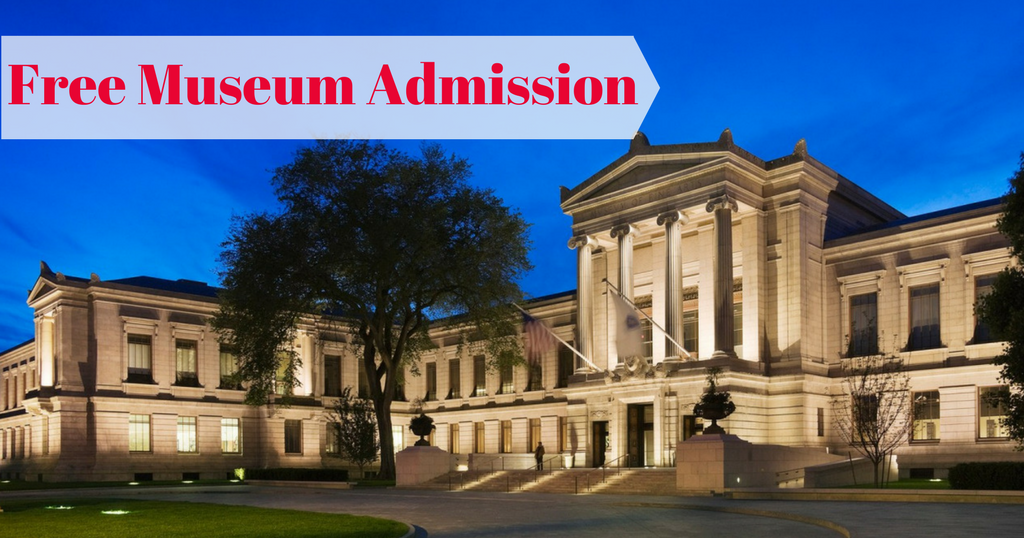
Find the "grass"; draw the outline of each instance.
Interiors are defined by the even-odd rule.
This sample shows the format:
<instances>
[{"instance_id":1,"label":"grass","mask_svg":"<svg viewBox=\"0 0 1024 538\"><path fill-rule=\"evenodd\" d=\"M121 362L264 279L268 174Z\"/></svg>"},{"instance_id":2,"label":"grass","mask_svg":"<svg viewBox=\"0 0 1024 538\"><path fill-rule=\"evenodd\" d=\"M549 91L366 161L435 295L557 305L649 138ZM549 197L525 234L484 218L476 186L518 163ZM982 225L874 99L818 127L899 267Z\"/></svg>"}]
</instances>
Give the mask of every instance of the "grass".
<instances>
[{"instance_id":1,"label":"grass","mask_svg":"<svg viewBox=\"0 0 1024 538\"><path fill-rule=\"evenodd\" d=\"M98 499L4 501L0 515L0 527L5 538L63 537L86 538L135 538L141 536L168 538L197 537L212 538L233 537L260 538L264 537L315 538L323 537L340 538L395 538L403 535L408 528L399 522L371 517L196 503ZM120 511L125 513L104 515L104 511ZM54 507L74 507L69 509L58 509Z\"/></svg>"},{"instance_id":2,"label":"grass","mask_svg":"<svg viewBox=\"0 0 1024 538\"><path fill-rule=\"evenodd\" d=\"M0 492L13 491L57 489L70 489L104 487L145 487L194 486L198 485L207 486L237 485L241 484L225 480L199 480L186 483L180 480L170 481L149 481L139 482L134 485L124 481L90 482L33 482L12 480L0 482Z\"/></svg>"},{"instance_id":3,"label":"grass","mask_svg":"<svg viewBox=\"0 0 1024 538\"><path fill-rule=\"evenodd\" d=\"M889 482L884 489L911 489L934 490L946 490L951 489L948 480L942 480L934 481L927 479L904 479L899 481ZM847 486L848 488L861 489L874 489L874 485L869 483L867 484L861 484L854 486Z\"/></svg>"}]
</instances>

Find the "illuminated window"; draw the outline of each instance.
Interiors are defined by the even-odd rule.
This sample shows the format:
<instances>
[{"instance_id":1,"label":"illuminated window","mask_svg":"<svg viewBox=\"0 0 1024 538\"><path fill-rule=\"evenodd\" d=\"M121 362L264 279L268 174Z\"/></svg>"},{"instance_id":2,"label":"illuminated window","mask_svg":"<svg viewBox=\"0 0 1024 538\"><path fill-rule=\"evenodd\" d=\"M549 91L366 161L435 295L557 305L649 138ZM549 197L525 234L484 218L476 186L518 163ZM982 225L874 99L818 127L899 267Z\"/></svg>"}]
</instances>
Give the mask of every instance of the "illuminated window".
<instances>
[{"instance_id":1,"label":"illuminated window","mask_svg":"<svg viewBox=\"0 0 1024 538\"><path fill-rule=\"evenodd\" d=\"M177 417L177 451L180 453L198 453L197 442L197 436L196 417Z\"/></svg>"},{"instance_id":2,"label":"illuminated window","mask_svg":"<svg viewBox=\"0 0 1024 538\"><path fill-rule=\"evenodd\" d=\"M569 426L567 417L562 416L558 418L559 424L559 438L558 452L564 452L568 450L570 446L569 439Z\"/></svg>"},{"instance_id":3,"label":"illuminated window","mask_svg":"<svg viewBox=\"0 0 1024 538\"><path fill-rule=\"evenodd\" d=\"M278 355L278 367L275 374L275 393L278 395L286 395L288 392L288 372L291 365L291 356L285 352Z\"/></svg>"},{"instance_id":4,"label":"illuminated window","mask_svg":"<svg viewBox=\"0 0 1024 538\"><path fill-rule=\"evenodd\" d=\"M487 395L486 386L486 374L485 357L481 355L482 356L475 356L473 360L474 372L474 396L478 397Z\"/></svg>"},{"instance_id":5,"label":"illuminated window","mask_svg":"<svg viewBox=\"0 0 1024 538\"><path fill-rule=\"evenodd\" d=\"M997 275L984 275L975 278L975 305L977 305L979 299L991 293L993 284ZM971 342L973 344L987 343L994 341L993 337L987 324L984 323L975 315L975 325L973 338Z\"/></svg>"},{"instance_id":6,"label":"illuminated window","mask_svg":"<svg viewBox=\"0 0 1024 538\"><path fill-rule=\"evenodd\" d=\"M982 439L1005 439L1009 437L1009 431L1004 422L1007 418L1007 413L1003 403L999 398L1007 395L1007 386L998 386L996 387L984 387L979 389L979 432L978 437Z\"/></svg>"},{"instance_id":7,"label":"illuminated window","mask_svg":"<svg viewBox=\"0 0 1024 538\"><path fill-rule=\"evenodd\" d=\"M693 357L697 357L699 342L699 315L698 304L699 296L697 286L683 289L683 340L681 343L686 350Z\"/></svg>"},{"instance_id":8,"label":"illuminated window","mask_svg":"<svg viewBox=\"0 0 1024 538\"><path fill-rule=\"evenodd\" d=\"M239 390L242 387L236 378L237 370L237 355L234 348L230 346L221 345L219 352L220 388L225 389Z\"/></svg>"},{"instance_id":9,"label":"illuminated window","mask_svg":"<svg viewBox=\"0 0 1024 538\"><path fill-rule=\"evenodd\" d=\"M151 442L150 415L137 415L133 414L129 416L129 452L151 452Z\"/></svg>"},{"instance_id":10,"label":"illuminated window","mask_svg":"<svg viewBox=\"0 0 1024 538\"><path fill-rule=\"evenodd\" d=\"M461 384L460 359L453 359L449 361L449 388L448 399L457 399L461 398Z\"/></svg>"},{"instance_id":11,"label":"illuminated window","mask_svg":"<svg viewBox=\"0 0 1024 538\"><path fill-rule=\"evenodd\" d=\"M152 383L152 361L151 356L152 344L152 340L150 336L140 335L128 335L127 339L128 353L128 382Z\"/></svg>"},{"instance_id":12,"label":"illuminated window","mask_svg":"<svg viewBox=\"0 0 1024 538\"><path fill-rule=\"evenodd\" d=\"M369 382L366 373L365 364L362 358L357 361L358 367L358 397L361 399L368 399L370 396Z\"/></svg>"},{"instance_id":13,"label":"illuminated window","mask_svg":"<svg viewBox=\"0 0 1024 538\"><path fill-rule=\"evenodd\" d=\"M459 423L454 423L449 426L449 453L454 454L460 454L460 440L459 438L460 432Z\"/></svg>"},{"instance_id":14,"label":"illuminated window","mask_svg":"<svg viewBox=\"0 0 1024 538\"><path fill-rule=\"evenodd\" d=\"M199 383L197 375L197 342L192 340L182 340L178 339L175 341L176 351L176 385L198 387Z\"/></svg>"},{"instance_id":15,"label":"illuminated window","mask_svg":"<svg viewBox=\"0 0 1024 538\"><path fill-rule=\"evenodd\" d=\"M483 422L476 422L474 425L473 442L474 440L474 453L485 453L485 431Z\"/></svg>"},{"instance_id":16,"label":"illuminated window","mask_svg":"<svg viewBox=\"0 0 1024 538\"><path fill-rule=\"evenodd\" d=\"M324 358L324 395L335 397L341 395L341 356L327 355Z\"/></svg>"},{"instance_id":17,"label":"illuminated window","mask_svg":"<svg viewBox=\"0 0 1024 538\"><path fill-rule=\"evenodd\" d=\"M500 421L500 436L499 453L511 453L512 437L512 424L510 420Z\"/></svg>"},{"instance_id":18,"label":"illuminated window","mask_svg":"<svg viewBox=\"0 0 1024 538\"><path fill-rule=\"evenodd\" d=\"M916 350L932 349L941 347L939 305L939 284L910 288L910 338L908 342L908 350Z\"/></svg>"},{"instance_id":19,"label":"illuminated window","mask_svg":"<svg viewBox=\"0 0 1024 538\"><path fill-rule=\"evenodd\" d=\"M539 418L531 418L529 422L527 449L532 451L536 449L537 444L541 442L541 422Z\"/></svg>"},{"instance_id":20,"label":"illuminated window","mask_svg":"<svg viewBox=\"0 0 1024 538\"><path fill-rule=\"evenodd\" d=\"M392 432L394 449L396 453L401 450L405 448L404 441L404 427L401 425L392 425Z\"/></svg>"},{"instance_id":21,"label":"illuminated window","mask_svg":"<svg viewBox=\"0 0 1024 538\"><path fill-rule=\"evenodd\" d=\"M653 303L651 295L646 295L635 299L634 303L637 309L641 312L640 319L642 347L642 356L650 361L653 356L653 326L649 318L653 311Z\"/></svg>"},{"instance_id":22,"label":"illuminated window","mask_svg":"<svg viewBox=\"0 0 1024 538\"><path fill-rule=\"evenodd\" d=\"M302 421L286 419L284 426L284 450L286 454L302 454Z\"/></svg>"},{"instance_id":23,"label":"illuminated window","mask_svg":"<svg viewBox=\"0 0 1024 538\"><path fill-rule=\"evenodd\" d=\"M221 437L222 453L229 454L236 454L241 453L241 445L240 418L221 418Z\"/></svg>"},{"instance_id":24,"label":"illuminated window","mask_svg":"<svg viewBox=\"0 0 1024 538\"><path fill-rule=\"evenodd\" d=\"M502 365L499 369L499 375L500 383L499 394L510 394L515 393L513 381L513 369L511 365Z\"/></svg>"},{"instance_id":25,"label":"illuminated window","mask_svg":"<svg viewBox=\"0 0 1024 538\"><path fill-rule=\"evenodd\" d=\"M913 422L912 441L923 441L938 440L940 436L940 414L939 395L938 391L913 392Z\"/></svg>"},{"instance_id":26,"label":"illuminated window","mask_svg":"<svg viewBox=\"0 0 1024 538\"><path fill-rule=\"evenodd\" d=\"M565 346L560 346L558 352L558 375L556 388L564 388L568 387L569 378L573 374L574 368L573 362L574 360L574 354L570 349ZM574 345L574 342L569 342L569 345Z\"/></svg>"}]
</instances>

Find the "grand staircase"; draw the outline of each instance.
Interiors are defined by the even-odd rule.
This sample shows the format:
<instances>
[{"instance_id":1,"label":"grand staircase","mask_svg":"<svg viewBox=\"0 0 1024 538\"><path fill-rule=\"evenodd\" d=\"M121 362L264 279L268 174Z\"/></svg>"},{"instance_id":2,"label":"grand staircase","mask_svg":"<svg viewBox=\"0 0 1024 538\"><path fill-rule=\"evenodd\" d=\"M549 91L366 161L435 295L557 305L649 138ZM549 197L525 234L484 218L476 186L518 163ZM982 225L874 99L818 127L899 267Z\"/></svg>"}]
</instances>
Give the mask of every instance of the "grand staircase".
<instances>
[{"instance_id":1,"label":"grand staircase","mask_svg":"<svg viewBox=\"0 0 1024 538\"><path fill-rule=\"evenodd\" d=\"M576 469L545 471L524 470L452 472L411 488L447 491L482 491L516 493L522 492L576 494L625 494L648 495L676 495L676 468L639 468L634 469Z\"/></svg>"}]
</instances>

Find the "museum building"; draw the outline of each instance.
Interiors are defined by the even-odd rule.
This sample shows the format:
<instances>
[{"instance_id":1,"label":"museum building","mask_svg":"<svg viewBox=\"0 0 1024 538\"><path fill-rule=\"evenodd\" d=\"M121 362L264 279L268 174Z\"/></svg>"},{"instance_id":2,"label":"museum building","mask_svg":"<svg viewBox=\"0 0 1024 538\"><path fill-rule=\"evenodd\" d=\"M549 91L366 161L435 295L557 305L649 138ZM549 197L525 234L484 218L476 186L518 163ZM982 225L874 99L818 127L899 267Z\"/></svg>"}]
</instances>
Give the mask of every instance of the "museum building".
<instances>
[{"instance_id":1,"label":"museum building","mask_svg":"<svg viewBox=\"0 0 1024 538\"><path fill-rule=\"evenodd\" d=\"M898 355L909 368L913 433L897 453L901 476L941 476L958 461L1022 460L1000 423L1002 411L986 402L985 393L1000 388L999 369L991 363L1003 347L974 316L975 300L989 291L994 275L1011 263L1006 239L994 227L1002 208L999 198L909 218L810 156L802 140L790 155L766 161L736 146L728 129L714 142L658 146L639 132L624 155L572 189L561 189L561 208L573 219L568 246L577 252L577 291L530 300L524 306L585 359L563 346L549 350L532 368L491 369L480 343L441 323L430 332L435 345L405 377L402 400L393 405L396 451L413 443L408 420L421 410L436 420L431 442L455 455L455 464L476 468L529 465L534 447L542 441L559 465L582 467L613 465L668 467L675 464L676 445L701 432L702 422L692 411L705 386L707 367L721 367L720 387L731 392L738 410L720 424L746 441L849 453L834 426L831 401L843 394L843 367L854 357ZM294 349L303 362L289 405L246 406L242 388L232 381L236 358L207 323L218 307L216 288L200 282L139 277L113 280L67 276L43 264L27 300L34 313L35 338L0 354L0 480L167 480L227 477L238 467L344 467L327 413L344 387L365 384L348 333L322 330L313 319L297 328ZM642 312L643 347L640 355L618 357L614 297L619 292Z\"/></svg>"}]
</instances>

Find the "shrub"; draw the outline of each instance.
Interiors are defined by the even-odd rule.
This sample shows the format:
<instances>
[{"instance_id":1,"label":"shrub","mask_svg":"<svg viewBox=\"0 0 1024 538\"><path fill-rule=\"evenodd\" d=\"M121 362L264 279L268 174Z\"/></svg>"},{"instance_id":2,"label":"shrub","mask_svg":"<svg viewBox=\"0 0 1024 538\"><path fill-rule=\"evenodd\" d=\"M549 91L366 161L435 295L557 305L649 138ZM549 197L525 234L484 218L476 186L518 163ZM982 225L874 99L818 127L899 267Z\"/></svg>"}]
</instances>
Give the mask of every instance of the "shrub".
<instances>
[{"instance_id":1,"label":"shrub","mask_svg":"<svg viewBox=\"0 0 1024 538\"><path fill-rule=\"evenodd\" d=\"M348 480L348 470L342 469L306 468L273 468L269 469L246 469L244 475L247 480L276 480L299 481L319 481L323 482L334 481L344 482Z\"/></svg>"},{"instance_id":2,"label":"shrub","mask_svg":"<svg viewBox=\"0 0 1024 538\"><path fill-rule=\"evenodd\" d=\"M971 490L1024 490L1024 462L976 462L957 464L949 470L949 482L952 489Z\"/></svg>"}]
</instances>

